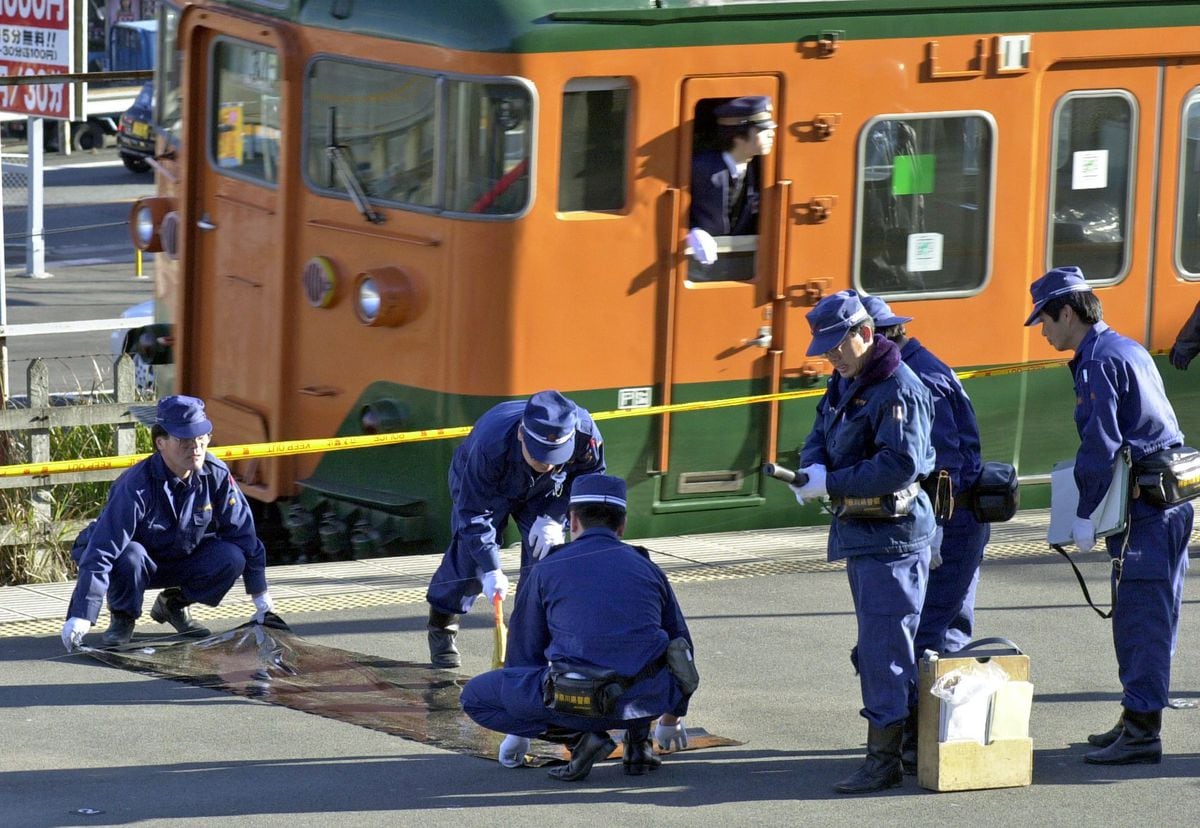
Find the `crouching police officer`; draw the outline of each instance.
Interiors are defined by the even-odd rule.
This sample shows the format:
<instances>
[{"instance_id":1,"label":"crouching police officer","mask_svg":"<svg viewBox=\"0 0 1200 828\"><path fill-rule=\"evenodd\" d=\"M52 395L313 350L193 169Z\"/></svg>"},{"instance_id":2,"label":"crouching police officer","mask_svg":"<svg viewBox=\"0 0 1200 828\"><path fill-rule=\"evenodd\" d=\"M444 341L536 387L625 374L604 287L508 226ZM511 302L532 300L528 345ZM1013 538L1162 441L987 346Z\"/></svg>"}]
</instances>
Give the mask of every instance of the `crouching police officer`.
<instances>
[{"instance_id":1,"label":"crouching police officer","mask_svg":"<svg viewBox=\"0 0 1200 828\"><path fill-rule=\"evenodd\" d=\"M554 390L534 394L528 401L502 402L485 413L455 452L449 472L452 540L430 582L426 597L429 604L428 641L431 661L435 667L455 668L462 662L455 642L460 613L469 612L481 591L487 599L507 594L508 580L500 566L500 547L509 517L516 522L522 539L521 572L564 540L564 523L571 483L578 475L605 471L602 438L588 412Z\"/></svg>"},{"instance_id":2,"label":"crouching police officer","mask_svg":"<svg viewBox=\"0 0 1200 828\"><path fill-rule=\"evenodd\" d=\"M916 667L914 644L925 594L935 522L930 502L919 483L935 466L930 440L932 405L929 391L903 362L897 345L874 333L874 323L855 292L848 289L824 298L806 315L814 337L806 355L825 357L839 375L831 380L817 410L816 421L801 450L800 463L808 482L793 486L798 502L829 496L834 517L829 533L827 556L830 561L845 559L858 625L854 660L860 675L864 717L868 720L867 757L857 772L834 787L839 793L864 793L897 786L902 782L901 743L904 724L915 701Z\"/></svg>"},{"instance_id":3,"label":"crouching police officer","mask_svg":"<svg viewBox=\"0 0 1200 828\"><path fill-rule=\"evenodd\" d=\"M1095 545L1095 528L1090 517L1106 494L1119 454L1128 446L1135 471L1140 461L1158 452L1183 446L1183 436L1152 358L1143 346L1111 329L1102 321L1102 305L1077 267L1061 267L1047 272L1030 286L1034 307L1025 325L1041 324L1043 335L1055 350L1075 352L1068 364L1073 376L1076 399L1074 417L1081 442L1073 465L1079 498L1073 533L1076 548L1085 553ZM1161 711L1167 704L1171 664L1176 642L1183 589L1188 567L1188 545L1194 518L1191 502L1162 507L1140 495L1131 501L1127 532L1106 537L1107 550L1113 561L1113 637L1123 694L1121 718L1112 730L1087 737L1090 743L1101 748L1084 756L1088 763L1112 765L1160 762L1161 758Z\"/></svg>"},{"instance_id":4,"label":"crouching police officer","mask_svg":"<svg viewBox=\"0 0 1200 828\"><path fill-rule=\"evenodd\" d=\"M187 607L194 602L216 607L240 575L256 607L256 621L273 608L265 574L265 548L258 538L248 504L226 465L206 452L212 430L201 400L190 396L169 396L159 401L151 434L156 452L130 468L114 484L101 514L77 539L72 554L80 570L61 637L68 651L77 646L98 616L106 594L112 621L103 636L105 646L117 646L130 642L146 589L164 588L150 611L152 619L190 635L208 635L208 630L192 621Z\"/></svg>"},{"instance_id":5,"label":"crouching police officer","mask_svg":"<svg viewBox=\"0 0 1200 828\"><path fill-rule=\"evenodd\" d=\"M659 768L650 737L650 722L664 712L668 713L658 733L684 730L680 720L699 681L692 662L690 634L665 574L640 550L621 542L626 513L626 488L623 479L594 473L575 480L570 498L571 541L532 568L518 592L509 627L506 667L477 676L466 685L461 696L464 712L482 726L509 735L501 747L501 763L519 766L531 739L549 730L564 731L572 753L569 765L549 771L552 777L566 781L584 780L595 763L616 748L607 730L624 728L624 772L634 775Z\"/></svg>"}]
</instances>

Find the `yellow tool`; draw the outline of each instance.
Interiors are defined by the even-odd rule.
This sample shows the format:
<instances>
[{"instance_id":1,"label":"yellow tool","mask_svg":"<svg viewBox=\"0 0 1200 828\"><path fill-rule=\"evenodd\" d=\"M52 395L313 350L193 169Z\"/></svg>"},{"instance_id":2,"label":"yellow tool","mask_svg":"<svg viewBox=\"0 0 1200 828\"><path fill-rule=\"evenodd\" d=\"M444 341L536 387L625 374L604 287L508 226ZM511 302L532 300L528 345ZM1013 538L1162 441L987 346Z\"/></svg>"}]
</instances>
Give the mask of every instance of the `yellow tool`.
<instances>
[{"instance_id":1,"label":"yellow tool","mask_svg":"<svg viewBox=\"0 0 1200 828\"><path fill-rule=\"evenodd\" d=\"M498 593L493 596L495 622L494 639L494 648L492 664L493 669L504 667L506 656L506 641L507 631L505 626L502 608L502 598Z\"/></svg>"}]
</instances>

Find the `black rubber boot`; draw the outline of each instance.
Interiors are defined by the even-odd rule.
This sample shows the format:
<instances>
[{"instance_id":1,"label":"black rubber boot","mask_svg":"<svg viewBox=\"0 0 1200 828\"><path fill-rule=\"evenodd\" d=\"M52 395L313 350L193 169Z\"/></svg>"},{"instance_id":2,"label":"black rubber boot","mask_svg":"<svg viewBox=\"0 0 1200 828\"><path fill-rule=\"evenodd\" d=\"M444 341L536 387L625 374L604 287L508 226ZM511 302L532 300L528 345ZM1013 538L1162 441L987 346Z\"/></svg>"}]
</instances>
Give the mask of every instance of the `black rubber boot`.
<instances>
[{"instance_id":1,"label":"black rubber boot","mask_svg":"<svg viewBox=\"0 0 1200 828\"><path fill-rule=\"evenodd\" d=\"M661 766L662 762L660 758L655 755L653 744L649 731L649 723L641 725L632 725L626 731L623 738L623 765L624 773L628 775L641 775L648 771L655 771Z\"/></svg>"},{"instance_id":2,"label":"black rubber boot","mask_svg":"<svg viewBox=\"0 0 1200 828\"><path fill-rule=\"evenodd\" d=\"M571 759L566 766L552 769L548 773L550 777L563 781L581 781L587 777L596 761L605 758L615 749L616 745L606 732L582 734L571 747Z\"/></svg>"},{"instance_id":3,"label":"black rubber boot","mask_svg":"<svg viewBox=\"0 0 1200 828\"><path fill-rule=\"evenodd\" d=\"M180 588L172 587L162 591L152 607L150 613L151 618L158 623L168 623L180 634L199 637L205 637L211 634L209 630L193 621L187 608L191 604L184 597Z\"/></svg>"},{"instance_id":4,"label":"black rubber boot","mask_svg":"<svg viewBox=\"0 0 1200 828\"><path fill-rule=\"evenodd\" d=\"M903 735L904 723L899 722L886 728L882 728L869 723L867 746L867 753L864 763L853 775L833 786L836 792L846 794L857 794L873 792L899 786L903 780L901 760L901 743Z\"/></svg>"},{"instance_id":5,"label":"black rubber boot","mask_svg":"<svg viewBox=\"0 0 1200 828\"><path fill-rule=\"evenodd\" d=\"M110 624L101 638L105 647L115 647L130 643L136 622L136 617L116 611L111 611L111 617Z\"/></svg>"},{"instance_id":6,"label":"black rubber boot","mask_svg":"<svg viewBox=\"0 0 1200 828\"><path fill-rule=\"evenodd\" d=\"M1162 761L1162 748L1160 735L1161 727L1161 710L1149 712L1137 712L1126 708L1122 717L1122 732L1114 742L1106 748L1088 753L1084 757L1085 762L1103 765L1156 764Z\"/></svg>"},{"instance_id":7,"label":"black rubber boot","mask_svg":"<svg viewBox=\"0 0 1200 828\"><path fill-rule=\"evenodd\" d=\"M1087 742L1092 745L1098 747L1107 747L1116 742L1123 731L1123 720L1120 716L1113 728L1108 731L1102 733L1092 734L1087 737Z\"/></svg>"},{"instance_id":8,"label":"black rubber boot","mask_svg":"<svg viewBox=\"0 0 1200 828\"><path fill-rule=\"evenodd\" d=\"M907 775L916 775L918 768L918 708L910 708L909 717L905 720L901 744L901 761L903 773Z\"/></svg>"},{"instance_id":9,"label":"black rubber boot","mask_svg":"<svg viewBox=\"0 0 1200 828\"><path fill-rule=\"evenodd\" d=\"M455 643L456 636L459 629L459 616L443 613L431 607L427 627L427 634L431 663L438 668L456 668L461 666L461 658Z\"/></svg>"}]
</instances>

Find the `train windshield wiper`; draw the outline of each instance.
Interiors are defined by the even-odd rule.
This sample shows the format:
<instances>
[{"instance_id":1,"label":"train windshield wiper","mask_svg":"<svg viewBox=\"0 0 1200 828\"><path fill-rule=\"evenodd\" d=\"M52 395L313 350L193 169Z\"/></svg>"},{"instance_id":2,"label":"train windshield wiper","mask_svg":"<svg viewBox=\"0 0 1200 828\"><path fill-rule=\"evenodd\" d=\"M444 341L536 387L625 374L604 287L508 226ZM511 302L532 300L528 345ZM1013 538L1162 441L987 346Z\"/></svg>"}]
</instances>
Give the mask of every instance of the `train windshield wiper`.
<instances>
[{"instance_id":1,"label":"train windshield wiper","mask_svg":"<svg viewBox=\"0 0 1200 828\"><path fill-rule=\"evenodd\" d=\"M353 204L366 220L376 224L383 223L385 219L384 215L374 209L371 205L361 180L351 163L347 147L338 143L336 135L336 107L330 107L330 114L328 139L325 151L335 173Z\"/></svg>"}]
</instances>

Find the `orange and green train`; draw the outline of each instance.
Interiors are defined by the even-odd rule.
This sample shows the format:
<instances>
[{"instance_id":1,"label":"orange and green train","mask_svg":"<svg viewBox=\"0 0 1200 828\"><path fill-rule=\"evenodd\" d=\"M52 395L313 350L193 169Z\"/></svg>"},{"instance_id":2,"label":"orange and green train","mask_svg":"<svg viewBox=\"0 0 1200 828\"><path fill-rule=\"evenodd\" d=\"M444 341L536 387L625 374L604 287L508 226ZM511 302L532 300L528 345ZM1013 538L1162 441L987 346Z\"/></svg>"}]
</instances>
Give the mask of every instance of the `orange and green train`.
<instances>
[{"instance_id":1,"label":"orange and green train","mask_svg":"<svg viewBox=\"0 0 1200 828\"><path fill-rule=\"evenodd\" d=\"M160 71L159 196L140 204L144 247L160 251L158 314L173 330L173 369L158 374L170 388L205 397L220 443L246 443L466 425L496 402L556 387L593 412L819 388L831 366L807 356L806 310L823 294L849 287L883 295L929 348L958 370L1020 364L1059 356L1024 322L1030 282L1053 265L1078 264L1095 284L1112 326L1155 350L1166 349L1200 296L1200 2L1092 0L842 0L700 3L683 0L207 0L182 6L165 34L180 50ZM778 526L822 519L758 471L765 459L789 463L812 422L813 398L601 421L611 471L628 480L633 536ZM277 503L295 539L323 542L327 551L438 551L447 540L447 474L453 440L241 463L236 470L252 498ZM713 106L741 95L769 95L779 127L773 152L761 159L762 194L757 235L717 239L735 268L709 279L686 252L692 154L713 145ZM1027 484L1043 481L1053 462L1074 454L1073 397L1066 368L969 379L987 458L1015 462ZM1186 432L1200 438L1196 377L1160 364ZM1039 486L1026 486L1026 503L1039 503Z\"/></svg>"}]
</instances>

